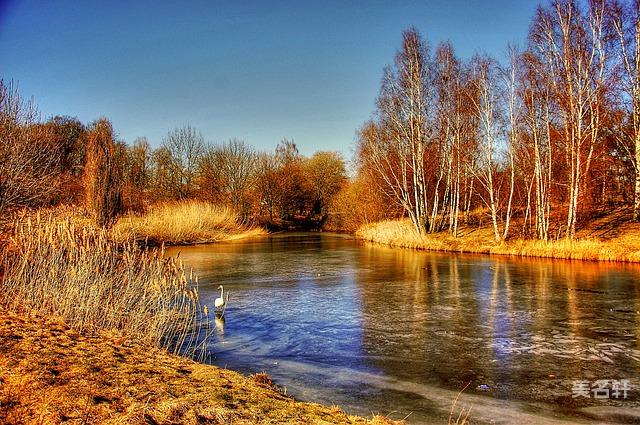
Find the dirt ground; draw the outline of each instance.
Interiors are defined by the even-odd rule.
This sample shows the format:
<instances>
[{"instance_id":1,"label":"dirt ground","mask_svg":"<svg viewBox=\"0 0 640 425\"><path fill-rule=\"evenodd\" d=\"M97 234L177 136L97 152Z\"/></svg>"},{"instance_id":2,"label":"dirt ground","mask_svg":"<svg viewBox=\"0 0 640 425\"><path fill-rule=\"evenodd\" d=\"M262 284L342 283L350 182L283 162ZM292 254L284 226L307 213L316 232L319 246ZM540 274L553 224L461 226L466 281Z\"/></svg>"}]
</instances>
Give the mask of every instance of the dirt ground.
<instances>
[{"instance_id":1,"label":"dirt ground","mask_svg":"<svg viewBox=\"0 0 640 425\"><path fill-rule=\"evenodd\" d=\"M92 335L81 335L63 323L54 319L16 314L0 310L0 423L7 424L95 424L362 424L392 424L387 418L375 417L370 420L348 415L338 408L298 402L280 392L265 373L246 377L236 372L201 364L123 339L114 332L97 332Z\"/></svg>"}]
</instances>

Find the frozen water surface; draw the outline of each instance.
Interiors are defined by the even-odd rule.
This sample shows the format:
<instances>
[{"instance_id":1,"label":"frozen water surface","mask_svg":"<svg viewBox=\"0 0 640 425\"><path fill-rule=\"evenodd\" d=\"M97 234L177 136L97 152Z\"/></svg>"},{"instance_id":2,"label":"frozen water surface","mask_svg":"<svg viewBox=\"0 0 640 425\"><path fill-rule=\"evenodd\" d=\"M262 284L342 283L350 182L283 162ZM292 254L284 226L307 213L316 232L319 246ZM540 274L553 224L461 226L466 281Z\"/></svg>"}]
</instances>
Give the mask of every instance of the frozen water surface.
<instances>
[{"instance_id":1,"label":"frozen water surface","mask_svg":"<svg viewBox=\"0 0 640 425\"><path fill-rule=\"evenodd\" d=\"M476 423L640 423L640 266L601 263L518 259L421 252L366 245L345 236L318 233L284 234L247 242L170 248L167 255L177 255L199 275L202 302L212 305L221 283L231 295L224 323L218 322L209 347L213 364L247 373L267 371L278 385L300 400L340 405L351 413L370 415L375 412L412 423L447 423L451 402L465 385L470 383L457 404L473 408L469 417ZM573 381L619 380L631 380L627 399L574 398Z\"/></svg>"}]
</instances>

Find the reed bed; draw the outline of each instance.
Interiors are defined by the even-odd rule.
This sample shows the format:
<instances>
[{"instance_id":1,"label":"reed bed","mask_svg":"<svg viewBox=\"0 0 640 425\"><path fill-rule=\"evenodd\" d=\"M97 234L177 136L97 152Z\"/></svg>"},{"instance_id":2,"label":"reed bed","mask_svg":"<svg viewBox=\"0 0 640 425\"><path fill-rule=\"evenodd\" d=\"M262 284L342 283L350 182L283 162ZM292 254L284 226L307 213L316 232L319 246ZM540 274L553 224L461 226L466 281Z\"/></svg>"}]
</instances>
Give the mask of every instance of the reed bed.
<instances>
[{"instance_id":1,"label":"reed bed","mask_svg":"<svg viewBox=\"0 0 640 425\"><path fill-rule=\"evenodd\" d=\"M543 240L517 239L495 243L491 229L486 228L470 231L463 231L461 236L455 238L445 232L423 235L418 235L409 220L390 220L366 225L357 230L356 237L362 240L398 247L425 250L490 254L530 257L627 262L640 262L640 235L625 233L619 236L605 240L593 237L586 237L573 239Z\"/></svg>"},{"instance_id":2,"label":"reed bed","mask_svg":"<svg viewBox=\"0 0 640 425\"><path fill-rule=\"evenodd\" d=\"M147 250L132 242L119 243L112 240L106 231L86 226L78 227L69 219L60 220L51 214L43 215L39 214L16 222L12 237L2 251L4 275L0 281L0 305L12 311L58 317L81 333L99 330L114 330L133 340L178 352L194 349L202 316L198 297L197 278L186 272L182 264L171 258L163 258L162 249Z\"/></svg>"},{"instance_id":3,"label":"reed bed","mask_svg":"<svg viewBox=\"0 0 640 425\"><path fill-rule=\"evenodd\" d=\"M118 240L144 240L156 243L182 244L227 241L266 234L263 229L249 225L239 220L237 215L231 209L219 206L206 202L192 200L159 204L151 207L144 215L131 215L123 217L117 222L112 231L114 236Z\"/></svg>"}]
</instances>

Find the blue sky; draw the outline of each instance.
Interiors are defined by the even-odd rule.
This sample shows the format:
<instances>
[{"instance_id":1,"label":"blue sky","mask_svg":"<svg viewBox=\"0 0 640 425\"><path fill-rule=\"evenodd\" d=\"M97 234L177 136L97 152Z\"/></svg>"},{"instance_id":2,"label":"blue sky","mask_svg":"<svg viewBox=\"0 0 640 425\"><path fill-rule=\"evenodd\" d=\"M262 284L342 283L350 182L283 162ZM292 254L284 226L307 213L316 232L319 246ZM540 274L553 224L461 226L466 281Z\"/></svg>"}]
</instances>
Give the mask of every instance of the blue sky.
<instances>
[{"instance_id":1,"label":"blue sky","mask_svg":"<svg viewBox=\"0 0 640 425\"><path fill-rule=\"evenodd\" d=\"M401 40L402 31L413 24L434 47L439 41L450 40L461 57L468 58L478 51L502 56L509 41L524 45L529 23L538 2L531 0L506 1L446 0L400 1L173 1L0 1L0 78L17 81L23 96L33 96L43 116L71 115L86 123L105 115L111 120L120 139L130 143L138 136L145 136L157 147L169 129L189 124L201 131L207 140L217 143L236 136L263 150L272 150L282 137L294 138L304 155L319 150L339 150L349 157L354 147L355 131L372 113L384 65L391 63Z\"/></svg>"}]
</instances>

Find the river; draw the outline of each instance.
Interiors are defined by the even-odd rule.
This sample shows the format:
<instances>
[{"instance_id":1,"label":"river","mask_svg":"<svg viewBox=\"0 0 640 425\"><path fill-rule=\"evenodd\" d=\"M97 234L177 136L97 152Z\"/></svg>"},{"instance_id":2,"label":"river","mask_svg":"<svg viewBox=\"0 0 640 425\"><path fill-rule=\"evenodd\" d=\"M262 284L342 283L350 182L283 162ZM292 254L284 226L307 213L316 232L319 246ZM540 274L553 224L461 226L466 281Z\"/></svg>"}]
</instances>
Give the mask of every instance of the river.
<instances>
[{"instance_id":1,"label":"river","mask_svg":"<svg viewBox=\"0 0 640 425\"><path fill-rule=\"evenodd\" d=\"M640 270L640 266L601 263L480 256L413 251L365 244L343 235L316 233L286 233L249 241L168 248L167 255L178 256L198 274L201 298L211 308L222 284L230 296L224 321L217 320L209 343L210 363L245 373L267 372L279 386L300 400L340 406L351 413L369 416L375 413L417 424L447 424L452 402L465 385L454 410L471 407L470 420L477 423L640 423Z\"/></svg>"}]
</instances>

